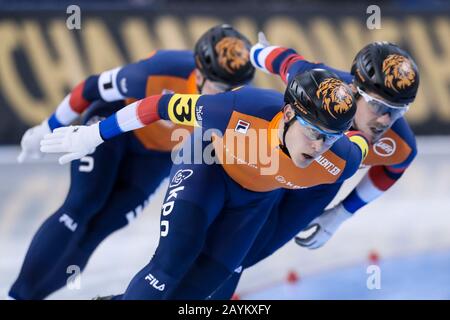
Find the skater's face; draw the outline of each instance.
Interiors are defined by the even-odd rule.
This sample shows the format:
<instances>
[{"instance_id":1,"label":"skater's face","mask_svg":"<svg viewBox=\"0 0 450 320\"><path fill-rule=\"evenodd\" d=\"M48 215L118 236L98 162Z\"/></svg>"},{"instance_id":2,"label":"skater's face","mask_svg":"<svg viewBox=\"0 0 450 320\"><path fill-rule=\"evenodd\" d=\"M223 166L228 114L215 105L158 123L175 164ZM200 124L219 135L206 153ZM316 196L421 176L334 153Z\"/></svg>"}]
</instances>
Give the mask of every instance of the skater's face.
<instances>
[{"instance_id":1,"label":"skater's face","mask_svg":"<svg viewBox=\"0 0 450 320\"><path fill-rule=\"evenodd\" d=\"M377 94L370 92L364 92L359 89L360 96L357 100L357 108L354 120L354 128L365 133L371 141L371 143L374 143L380 139L393 124L398 119L408 110L408 106L404 106L404 108L395 109L381 106L377 106L377 101L370 101L372 97L383 102L385 100ZM354 93L358 93L358 88L353 85L352 86Z\"/></svg>"},{"instance_id":2,"label":"skater's face","mask_svg":"<svg viewBox=\"0 0 450 320\"><path fill-rule=\"evenodd\" d=\"M203 94L216 94L231 90L231 86L228 85L220 82L217 82L206 79L205 78L201 72L197 69L196 70L196 78L197 88L201 88L201 92L198 93Z\"/></svg>"},{"instance_id":3,"label":"skater's face","mask_svg":"<svg viewBox=\"0 0 450 320\"><path fill-rule=\"evenodd\" d=\"M285 143L292 160L297 167L304 168L310 165L315 158L316 158L330 148L333 143L333 138L328 139L319 134L310 127L299 121L294 121L288 128L285 138ZM288 103L283 110L283 121L279 127L279 135L281 142L284 130L284 123L286 123L296 116L294 111Z\"/></svg>"}]
</instances>

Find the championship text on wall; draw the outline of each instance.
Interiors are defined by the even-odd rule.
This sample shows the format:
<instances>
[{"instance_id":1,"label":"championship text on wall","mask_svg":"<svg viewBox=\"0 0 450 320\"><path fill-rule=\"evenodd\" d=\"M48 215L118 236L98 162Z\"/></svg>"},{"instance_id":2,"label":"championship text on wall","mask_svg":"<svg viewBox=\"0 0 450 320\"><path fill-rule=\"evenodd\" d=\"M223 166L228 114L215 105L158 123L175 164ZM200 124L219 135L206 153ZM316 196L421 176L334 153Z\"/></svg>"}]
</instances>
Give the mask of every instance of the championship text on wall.
<instances>
[{"instance_id":1,"label":"championship text on wall","mask_svg":"<svg viewBox=\"0 0 450 320\"><path fill-rule=\"evenodd\" d=\"M406 116L417 134L450 134L450 23L449 12L429 12L425 13L409 12L382 11L381 29L369 30L366 26L367 13L363 12L332 11L326 8L309 12L304 10L272 13L249 10L202 11L199 15L193 7L187 11L128 11L81 12L81 29L69 30L66 25L67 12L51 12L0 14L0 143L18 143L22 134L26 128L41 121L49 115L68 92L80 81L89 75L145 58L153 49L190 49L201 34L211 26L220 22L231 23L254 42L258 31L263 30L271 43L294 48L308 60L324 62L331 66L349 71L354 54L368 42L379 40L396 42L412 53L420 69L421 87L417 99ZM283 90L283 84L278 78L257 72L255 85Z\"/></svg>"}]
</instances>

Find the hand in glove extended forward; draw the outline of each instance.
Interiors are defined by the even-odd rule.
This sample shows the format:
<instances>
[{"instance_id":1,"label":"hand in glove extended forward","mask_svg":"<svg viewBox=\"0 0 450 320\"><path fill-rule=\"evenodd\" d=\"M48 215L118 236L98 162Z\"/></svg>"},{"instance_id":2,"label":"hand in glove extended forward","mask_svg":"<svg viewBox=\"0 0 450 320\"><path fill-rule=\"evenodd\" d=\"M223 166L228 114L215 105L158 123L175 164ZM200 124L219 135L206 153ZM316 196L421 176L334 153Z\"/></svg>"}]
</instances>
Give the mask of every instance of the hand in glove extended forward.
<instances>
[{"instance_id":1,"label":"hand in glove extended forward","mask_svg":"<svg viewBox=\"0 0 450 320\"><path fill-rule=\"evenodd\" d=\"M40 142L46 134L50 134L51 130L48 124L47 119L40 124L28 129L22 137L21 142L21 152L18 157L17 160L19 163L28 162L32 160L37 160L41 159L44 155L40 150Z\"/></svg>"},{"instance_id":2,"label":"hand in glove extended forward","mask_svg":"<svg viewBox=\"0 0 450 320\"><path fill-rule=\"evenodd\" d=\"M311 222L302 232L307 233L312 233L307 236L300 236L300 235L295 238L295 242L299 245L311 249L316 249L324 245L332 236L343 222L353 215L345 209L342 204L340 204L330 209L326 210L318 217Z\"/></svg>"},{"instance_id":3,"label":"hand in glove extended forward","mask_svg":"<svg viewBox=\"0 0 450 320\"><path fill-rule=\"evenodd\" d=\"M79 159L95 151L95 148L99 145L104 142L99 131L99 123L88 126L73 126L57 128L51 134L47 134L41 142L41 152L48 153L67 153L59 158L59 163L64 164L74 160Z\"/></svg>"}]
</instances>

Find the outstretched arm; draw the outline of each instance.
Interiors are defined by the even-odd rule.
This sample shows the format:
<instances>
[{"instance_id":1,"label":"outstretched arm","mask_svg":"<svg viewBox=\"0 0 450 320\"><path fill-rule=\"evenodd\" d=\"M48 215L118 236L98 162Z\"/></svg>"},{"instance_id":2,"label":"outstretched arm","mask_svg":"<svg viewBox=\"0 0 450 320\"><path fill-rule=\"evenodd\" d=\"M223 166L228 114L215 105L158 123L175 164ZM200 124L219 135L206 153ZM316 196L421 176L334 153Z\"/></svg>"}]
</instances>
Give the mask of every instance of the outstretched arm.
<instances>
[{"instance_id":1,"label":"outstretched arm","mask_svg":"<svg viewBox=\"0 0 450 320\"><path fill-rule=\"evenodd\" d=\"M39 149L39 144L45 135L49 133L56 128L69 124L73 121L88 107L91 102L100 98L97 84L98 82L99 76L93 75L80 83L68 94L58 106L56 110L49 118L44 120L41 124L35 126L27 130L22 137L21 142L21 152L17 160L20 163L33 159L35 160L40 159L43 155Z\"/></svg>"},{"instance_id":2,"label":"outstretched arm","mask_svg":"<svg viewBox=\"0 0 450 320\"><path fill-rule=\"evenodd\" d=\"M144 127L159 120L168 120L174 123L197 127L224 129L231 113L233 102L234 92L224 94L204 96L198 95L179 94L157 95L148 97L130 104L104 120L91 126L75 126L59 128L52 133L45 136L41 143L41 151L45 153L67 153L58 160L63 164L82 157L94 151L98 145L123 133Z\"/></svg>"},{"instance_id":3,"label":"outstretched arm","mask_svg":"<svg viewBox=\"0 0 450 320\"><path fill-rule=\"evenodd\" d=\"M259 42L251 48L251 62L256 68L264 72L279 75L286 84L289 80L289 76L317 68L325 69L335 73L344 81L348 83L352 83L352 76L347 72L332 68L322 63L311 62L307 60L301 55L297 53L294 49L270 45L261 31L258 35L259 38Z\"/></svg>"},{"instance_id":4,"label":"outstretched arm","mask_svg":"<svg viewBox=\"0 0 450 320\"><path fill-rule=\"evenodd\" d=\"M400 178L408 167L409 165L403 166L390 166L384 165L371 167L363 178L353 190L342 202L342 207L347 211L352 214L364 206L378 198L393 186Z\"/></svg>"},{"instance_id":5,"label":"outstretched arm","mask_svg":"<svg viewBox=\"0 0 450 320\"><path fill-rule=\"evenodd\" d=\"M415 147L415 143L412 143L410 153L404 162L396 165L382 165L372 166L363 178L345 199L333 208L326 210L309 225L304 231L310 231L307 237L300 236L296 238L296 243L301 246L313 249L323 246L332 236L343 222L351 217L360 209L381 196L397 182L416 156L417 151Z\"/></svg>"},{"instance_id":6,"label":"outstretched arm","mask_svg":"<svg viewBox=\"0 0 450 320\"><path fill-rule=\"evenodd\" d=\"M38 159L42 157L39 147L40 142L46 134L57 128L71 124L75 120L96 100L102 100L107 102L121 100L125 98L132 98L141 99L145 97L146 86L148 75L159 70L160 66L159 55L156 53L147 59L121 67L106 71L98 75L92 75L81 82L66 96L51 115L40 124L31 128L26 131L21 140L22 151L18 158L19 163L32 159Z\"/></svg>"}]
</instances>

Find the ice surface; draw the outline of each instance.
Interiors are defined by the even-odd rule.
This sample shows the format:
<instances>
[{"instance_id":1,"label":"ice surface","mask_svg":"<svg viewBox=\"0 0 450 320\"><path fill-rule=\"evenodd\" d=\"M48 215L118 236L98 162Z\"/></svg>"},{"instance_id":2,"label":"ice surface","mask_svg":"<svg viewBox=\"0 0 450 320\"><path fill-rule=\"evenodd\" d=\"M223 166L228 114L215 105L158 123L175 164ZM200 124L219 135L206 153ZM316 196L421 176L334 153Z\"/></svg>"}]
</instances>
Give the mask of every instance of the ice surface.
<instances>
[{"instance_id":1,"label":"ice surface","mask_svg":"<svg viewBox=\"0 0 450 320\"><path fill-rule=\"evenodd\" d=\"M446 137L436 138L422 138L419 142L419 156L400 182L382 197L360 211L340 229L333 239L323 248L313 251L303 249L291 242L271 257L245 272L238 290L243 299L413 299L419 298L450 299L450 259L450 139ZM28 245L35 230L62 202L68 187L68 167L50 163L17 165L13 161L18 152L18 148L1 148L0 156L0 297L5 298L8 289L17 274ZM103 243L94 254L81 278L81 288L73 290L65 288L52 295L49 299L88 299L95 296L122 292L132 277L151 257L156 247L159 229L159 207L162 202L165 183L154 196L150 205L130 226L115 233ZM366 288L368 256L373 249L380 254L381 290L370 290ZM286 284L285 279L289 270L295 270L302 279L296 284ZM343 188L337 199L341 199L357 181L357 176Z\"/></svg>"}]
</instances>

